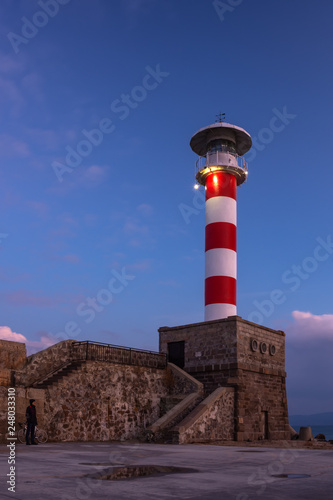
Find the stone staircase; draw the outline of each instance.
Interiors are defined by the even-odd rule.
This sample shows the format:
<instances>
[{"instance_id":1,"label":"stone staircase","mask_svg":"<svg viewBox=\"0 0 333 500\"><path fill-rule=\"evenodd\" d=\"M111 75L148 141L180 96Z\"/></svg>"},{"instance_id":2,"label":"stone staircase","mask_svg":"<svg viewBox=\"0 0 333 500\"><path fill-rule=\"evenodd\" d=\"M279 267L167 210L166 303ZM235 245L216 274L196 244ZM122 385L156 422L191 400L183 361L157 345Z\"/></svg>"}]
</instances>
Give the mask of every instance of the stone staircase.
<instances>
[{"instance_id":1,"label":"stone staircase","mask_svg":"<svg viewBox=\"0 0 333 500\"><path fill-rule=\"evenodd\" d=\"M176 395L169 395L164 398L161 398L160 405L161 410L160 411L160 417L164 416L166 414L171 410L179 403L185 399L186 395L187 394L178 394Z\"/></svg>"},{"instance_id":2,"label":"stone staircase","mask_svg":"<svg viewBox=\"0 0 333 500\"><path fill-rule=\"evenodd\" d=\"M32 385L32 387L40 389L44 389L52 385L74 371L81 367L84 362L86 361L78 360L76 361L72 361L56 369L41 379L36 381Z\"/></svg>"},{"instance_id":3,"label":"stone staircase","mask_svg":"<svg viewBox=\"0 0 333 500\"><path fill-rule=\"evenodd\" d=\"M145 429L145 437L148 441L155 442L173 442L174 436L172 429L185 419L190 413L204 398L204 385L186 372L169 361L168 366L175 378L183 381L182 391L177 394L170 394L161 400L161 417L154 423Z\"/></svg>"},{"instance_id":4,"label":"stone staircase","mask_svg":"<svg viewBox=\"0 0 333 500\"><path fill-rule=\"evenodd\" d=\"M147 430L150 435L150 441L168 443L172 443L175 441L176 435L173 431L174 427L184 420L192 411L202 401L204 397L201 393L197 392L185 395L184 394L167 397L170 408L166 413L147 429Z\"/></svg>"},{"instance_id":5,"label":"stone staircase","mask_svg":"<svg viewBox=\"0 0 333 500\"><path fill-rule=\"evenodd\" d=\"M187 414L183 420L170 429L169 435L173 444L179 444L195 442L205 442L213 437L217 440L234 440L234 388L228 387L219 387L201 401Z\"/></svg>"}]
</instances>

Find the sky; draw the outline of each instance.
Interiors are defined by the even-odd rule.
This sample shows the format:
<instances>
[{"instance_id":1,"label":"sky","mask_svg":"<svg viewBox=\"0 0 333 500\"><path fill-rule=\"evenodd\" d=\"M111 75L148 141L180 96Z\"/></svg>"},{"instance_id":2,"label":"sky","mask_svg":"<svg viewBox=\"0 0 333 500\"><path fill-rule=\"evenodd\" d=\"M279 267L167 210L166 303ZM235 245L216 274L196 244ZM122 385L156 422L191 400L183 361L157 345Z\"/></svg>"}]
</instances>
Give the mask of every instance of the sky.
<instances>
[{"instance_id":1,"label":"sky","mask_svg":"<svg viewBox=\"0 0 333 500\"><path fill-rule=\"evenodd\" d=\"M254 147L244 156L249 165L248 181L238 188L238 249L237 310L240 317L286 333L286 361L289 413L295 414L333 411L333 314L332 291L333 263L333 172L330 160L332 137L332 31L333 3L329 0L221 0L2 0L0 12L0 338L26 343L29 354L65 339L88 340L158 351L158 328L204 321L204 189L193 190L195 156L189 145L190 137L199 129L215 122L217 113L226 113L226 121L250 132Z\"/></svg>"}]
</instances>

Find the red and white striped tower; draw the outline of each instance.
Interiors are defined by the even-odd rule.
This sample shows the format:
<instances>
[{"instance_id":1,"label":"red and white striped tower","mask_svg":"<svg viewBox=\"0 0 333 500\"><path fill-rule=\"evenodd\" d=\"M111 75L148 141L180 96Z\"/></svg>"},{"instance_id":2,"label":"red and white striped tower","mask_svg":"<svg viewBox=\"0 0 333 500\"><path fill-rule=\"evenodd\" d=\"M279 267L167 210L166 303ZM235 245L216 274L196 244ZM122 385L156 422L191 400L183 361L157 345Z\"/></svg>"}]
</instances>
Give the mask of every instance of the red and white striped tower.
<instances>
[{"instance_id":1,"label":"red and white striped tower","mask_svg":"<svg viewBox=\"0 0 333 500\"><path fill-rule=\"evenodd\" d=\"M236 233L237 223L237 205L236 201L237 187L245 181L247 176L247 164L241 156L251 148L252 143L250 135L242 128L223 122L218 122L201 129L191 138L190 145L193 151L199 155L196 165L196 178L199 184L205 185L206 195L205 211L206 215L205 234L205 321L225 318L237 314L236 301L237 263Z\"/></svg>"}]
</instances>

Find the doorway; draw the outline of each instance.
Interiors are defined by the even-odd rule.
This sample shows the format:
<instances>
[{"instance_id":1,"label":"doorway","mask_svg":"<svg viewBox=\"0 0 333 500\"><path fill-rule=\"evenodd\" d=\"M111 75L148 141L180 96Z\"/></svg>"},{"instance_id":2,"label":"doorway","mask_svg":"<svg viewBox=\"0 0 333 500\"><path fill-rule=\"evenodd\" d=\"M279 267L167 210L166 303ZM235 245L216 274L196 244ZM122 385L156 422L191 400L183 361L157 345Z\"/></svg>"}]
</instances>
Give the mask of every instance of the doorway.
<instances>
[{"instance_id":1,"label":"doorway","mask_svg":"<svg viewBox=\"0 0 333 500\"><path fill-rule=\"evenodd\" d=\"M184 368L185 362L185 341L180 341L178 342L172 342L168 343L168 361L176 365L181 368Z\"/></svg>"}]
</instances>

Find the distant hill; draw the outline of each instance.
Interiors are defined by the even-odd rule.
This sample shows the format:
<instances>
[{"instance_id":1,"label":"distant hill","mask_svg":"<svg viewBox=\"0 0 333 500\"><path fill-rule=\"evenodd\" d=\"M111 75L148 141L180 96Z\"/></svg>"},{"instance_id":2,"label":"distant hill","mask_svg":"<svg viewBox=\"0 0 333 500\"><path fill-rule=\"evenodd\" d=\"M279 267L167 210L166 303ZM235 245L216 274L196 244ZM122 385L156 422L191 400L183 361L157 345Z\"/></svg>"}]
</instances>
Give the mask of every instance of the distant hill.
<instances>
[{"instance_id":1,"label":"distant hill","mask_svg":"<svg viewBox=\"0 0 333 500\"><path fill-rule=\"evenodd\" d=\"M327 413L322 413L307 415L289 415L289 422L291 426L313 426L317 425L322 426L320 425L327 426L333 426L333 412L325 412Z\"/></svg>"}]
</instances>

